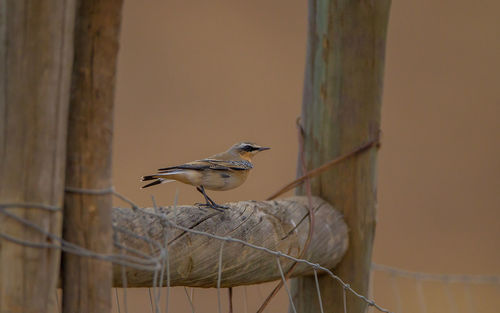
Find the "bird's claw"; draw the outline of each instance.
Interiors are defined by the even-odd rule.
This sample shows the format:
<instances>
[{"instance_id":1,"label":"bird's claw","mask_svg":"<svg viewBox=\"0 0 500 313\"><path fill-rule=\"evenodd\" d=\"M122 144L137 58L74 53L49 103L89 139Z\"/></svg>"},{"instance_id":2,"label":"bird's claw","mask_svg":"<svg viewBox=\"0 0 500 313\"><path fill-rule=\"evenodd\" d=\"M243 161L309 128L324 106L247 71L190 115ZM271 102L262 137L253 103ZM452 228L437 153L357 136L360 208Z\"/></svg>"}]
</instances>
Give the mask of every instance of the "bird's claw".
<instances>
[{"instance_id":1,"label":"bird's claw","mask_svg":"<svg viewBox=\"0 0 500 313\"><path fill-rule=\"evenodd\" d=\"M215 204L216 205L214 205L210 203L195 203L196 206L211 208L220 212L224 212L224 209L230 209L227 207L223 206Z\"/></svg>"}]
</instances>

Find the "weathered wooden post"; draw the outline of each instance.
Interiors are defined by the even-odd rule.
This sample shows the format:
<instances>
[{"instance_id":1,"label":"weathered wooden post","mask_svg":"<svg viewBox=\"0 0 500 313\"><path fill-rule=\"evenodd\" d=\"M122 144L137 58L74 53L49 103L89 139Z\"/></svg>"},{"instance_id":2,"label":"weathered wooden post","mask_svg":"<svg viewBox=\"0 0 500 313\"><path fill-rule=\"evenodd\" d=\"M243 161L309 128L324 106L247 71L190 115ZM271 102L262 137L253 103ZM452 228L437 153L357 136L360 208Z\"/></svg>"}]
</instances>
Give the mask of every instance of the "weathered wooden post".
<instances>
[{"instance_id":1,"label":"weathered wooden post","mask_svg":"<svg viewBox=\"0 0 500 313\"><path fill-rule=\"evenodd\" d=\"M67 191L65 198L64 225L64 238L73 243L98 253L111 253L113 247L111 217L112 195L108 190L112 185L111 172L111 157L113 122L113 108L122 0L83 1L78 1L75 34L75 53L68 130L66 183ZM106 262L70 254L63 254L63 312L69 313L78 312L110 312L111 306L112 264ZM78 189L102 190L96 194L78 192Z\"/></svg>"},{"instance_id":2,"label":"weathered wooden post","mask_svg":"<svg viewBox=\"0 0 500 313\"><path fill-rule=\"evenodd\" d=\"M61 230L66 144L66 130L70 85L71 65L73 60L74 0L26 1L0 1L0 234L0 313L27 312L53 312L57 281L59 270L60 250L42 246L59 243L32 228L20 223L15 218L21 218L39 227L45 232L60 236ZM12 238L34 243L40 247L30 247L12 242ZM45 205L55 210L42 209L40 205ZM10 204L19 204L18 208ZM10 241L4 236L11 236Z\"/></svg>"},{"instance_id":3,"label":"weathered wooden post","mask_svg":"<svg viewBox=\"0 0 500 313\"><path fill-rule=\"evenodd\" d=\"M309 0L309 27L302 118L305 133L304 146L307 169L312 169L368 141L376 138L379 134L386 35L390 4L390 0L350 0ZM312 194L321 197L343 211L349 230L349 248L344 258L336 268L336 273L360 293L367 294L375 226L376 194L376 148L350 158L318 177L311 180ZM301 277L293 280L293 294L298 312L320 312L314 277ZM342 286L329 278L323 276L320 280L320 288L325 312L338 313L344 310ZM363 313L367 304L347 293L348 313Z\"/></svg>"}]
</instances>

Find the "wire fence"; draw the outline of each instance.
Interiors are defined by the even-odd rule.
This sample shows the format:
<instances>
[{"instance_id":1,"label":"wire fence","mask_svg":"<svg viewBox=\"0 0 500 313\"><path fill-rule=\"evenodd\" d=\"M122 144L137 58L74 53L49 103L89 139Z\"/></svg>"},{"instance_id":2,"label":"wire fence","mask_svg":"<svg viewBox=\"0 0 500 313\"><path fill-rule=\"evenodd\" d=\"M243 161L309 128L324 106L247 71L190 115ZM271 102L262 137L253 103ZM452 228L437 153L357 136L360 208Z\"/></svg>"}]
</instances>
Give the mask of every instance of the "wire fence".
<instances>
[{"instance_id":1,"label":"wire fence","mask_svg":"<svg viewBox=\"0 0 500 313\"><path fill-rule=\"evenodd\" d=\"M114 244L120 252L119 254L105 254L94 252L71 243L58 236L47 231L42 227L9 211L9 208L18 208L39 209L51 212L59 212L61 208L31 203L22 204L16 203L0 204L0 214L33 230L50 239L51 244L44 240L37 242L31 242L13 237L0 231L0 238L28 247L46 249L59 249L67 253L107 261L121 266L122 270L123 301L124 305L120 307L120 311L127 313L127 278L125 274L126 267L153 272L153 278L151 292L151 304L154 313L160 312L161 287L166 287L165 295L167 303L169 302L170 276L170 271L168 241L168 231L164 231L164 241L160 242L147 236L139 235L113 224L114 236ZM153 197L153 212L141 208L129 199L112 188L101 190L91 190L71 188L67 192L77 192L83 194L100 195L110 193L129 204L132 210L139 212L143 215L158 219L165 229L175 229L195 235L202 236L221 241L217 278L218 312L222 312L220 296L222 274L222 256L224 252L224 245L236 243L272 255L276 258L277 268L283 281L290 303L290 307L295 311L292 296L285 280L285 275L281 263L281 259L286 259L309 266L315 274L322 273L329 276L343 287L344 295L348 292L381 312L391 312L364 295L359 293L330 270L318 264L277 251L250 243L240 239L227 236L221 236L197 230L190 225L186 226L177 225L175 217L173 221L160 211ZM125 237L131 237L141 241L150 247L150 255L126 245ZM321 295L318 291L317 298L322 308L322 302ZM319 284L316 278L316 288L319 292ZM168 313L168 303L164 311ZM176 199L173 208L177 207ZM167 286L162 286L165 281Z\"/></svg>"},{"instance_id":2,"label":"wire fence","mask_svg":"<svg viewBox=\"0 0 500 313\"><path fill-rule=\"evenodd\" d=\"M169 231L164 231L163 241L155 240L148 236L141 235L113 224L115 246L120 254L101 254L73 244L47 231L42 227L8 211L12 208L26 208L43 210L54 213L61 211L58 207L29 203L24 204L14 203L0 204L0 214L37 232L50 239L51 244L44 240L37 242L31 242L16 238L0 231L0 238L24 246L40 249L59 249L67 253L106 261L121 266L122 300L119 299L119 293L115 289L116 305L119 313L128 313L126 267L153 272L151 287L148 291L152 313L169 312L171 286L168 241ZM223 256L226 245L239 244L275 257L277 270L284 284L284 289L292 312L297 312L290 289L287 284L282 264L282 260L289 260L308 266L314 274L319 312L324 313L323 301L318 280L318 274L325 274L342 286L343 293L343 305L344 313L349 312L346 299L348 292L365 303L371 311L392 312L373 300L373 296L369 297L358 292L327 268L305 259L299 258L236 238L218 235L198 230L190 225L178 225L176 219L168 218L158 207L153 197L153 212L142 208L112 188L104 190L85 190L73 188L67 191L95 195L110 193L129 204L131 209L143 215L158 220L166 230L179 230L195 236L202 236L220 241L218 271L216 276L217 312L222 313L221 281L222 281ZM461 284L465 286L466 311L480 313L470 286L474 284L491 285L500 293L500 276L445 275L411 272L383 265L373 264L373 273L382 273L389 277L396 312L414 312L427 313L429 305L425 290L425 282L437 282L445 285L446 297L450 313L460 312L457 298L451 290L451 284ZM406 309L400 286L401 279L413 279L419 310ZM150 248L150 253L145 253L126 245L128 236L142 242ZM184 288L191 312L197 312L193 301L194 289ZM174 210L177 206L177 196L174 202ZM247 308L247 301L245 296L245 311Z\"/></svg>"},{"instance_id":3,"label":"wire fence","mask_svg":"<svg viewBox=\"0 0 500 313\"><path fill-rule=\"evenodd\" d=\"M372 282L380 280L379 286L387 287L384 297L386 302L390 302L397 312L401 313L406 312L426 313L431 312L447 312L451 313L466 312L474 313L491 312L497 312L500 305L500 275L474 275L452 274L437 274L404 270L386 265L372 264L372 271L379 279L371 278Z\"/></svg>"},{"instance_id":4,"label":"wire fence","mask_svg":"<svg viewBox=\"0 0 500 313\"><path fill-rule=\"evenodd\" d=\"M141 212L142 214L152 216L159 219L165 227L181 230L188 233L203 236L221 241L219 256L219 264L217 276L218 312L222 312L221 307L220 298L222 263L223 248L225 243L237 243L272 255L276 257L277 266L282 280L293 311L296 312L295 306L292 299L292 296L285 280L285 276L281 265L280 258L287 259L302 264L310 265L316 276L318 271L328 275L342 286L344 294L344 312L347 313L346 302L346 292L349 292L362 301L381 312L391 313L391 311L382 307L374 301L359 293L330 270L320 265L304 259L297 258L279 251L275 251L268 248L252 244L243 240L226 236L221 236L197 230L193 228L179 225L169 219L166 214L160 212L153 197L153 203L155 211L151 212L139 207L134 203L122 195L115 192L116 196L130 204L132 209ZM166 270L168 276L169 270L167 262L168 258L168 241L167 237L161 250L165 250L161 253L165 258L165 262L160 263L160 269L156 268L154 277L158 277L157 272L160 271L160 278ZM317 296L321 308L323 303L321 295L318 291ZM156 296L156 303L159 303L160 292L153 292ZM154 278L153 283L153 289L158 288L158 283ZM316 290L319 291L320 287L316 278ZM167 290L169 287L169 280L167 275ZM155 312L159 312L159 308L155 305ZM174 205L174 209L177 205L177 196ZM159 287L161 287L161 278Z\"/></svg>"}]
</instances>

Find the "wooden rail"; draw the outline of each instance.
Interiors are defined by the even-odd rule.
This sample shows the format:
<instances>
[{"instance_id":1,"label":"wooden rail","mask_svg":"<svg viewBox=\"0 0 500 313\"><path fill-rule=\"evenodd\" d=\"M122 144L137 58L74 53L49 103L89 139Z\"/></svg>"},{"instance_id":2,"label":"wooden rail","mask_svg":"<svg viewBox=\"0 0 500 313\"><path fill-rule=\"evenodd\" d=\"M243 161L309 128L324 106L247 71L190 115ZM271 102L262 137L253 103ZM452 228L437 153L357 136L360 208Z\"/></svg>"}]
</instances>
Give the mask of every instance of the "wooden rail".
<instances>
[{"instance_id":1,"label":"wooden rail","mask_svg":"<svg viewBox=\"0 0 500 313\"><path fill-rule=\"evenodd\" d=\"M226 204L232 208L221 214L210 209L204 211L195 206L162 207L159 211L166 214L168 221L196 230L239 239L296 257L300 254L307 237L309 225L307 205L307 197L294 197L272 201L244 201ZM127 230L139 236L146 236L164 245L166 231L167 235L171 286L215 287L217 282L219 254L222 241L201 235L190 233L170 227L165 227L157 217L129 209L118 208L113 210L113 225L116 229ZM275 280L280 278L275 256L234 242L225 242L223 249L221 287L227 287L260 283ZM341 259L348 247L347 228L340 213L321 198L312 197L316 220L312 240L304 258L314 263L318 263L328 268L333 268ZM151 287L153 283L153 272L126 267L127 287ZM122 230L118 237L119 243L148 255L156 254L160 251L142 240L126 235ZM122 266L115 264L113 286L122 287ZM293 272L295 276L312 274L312 267L299 264ZM291 261L281 258L281 263L284 270L289 268ZM115 248L115 253L120 253L120 248ZM162 285L166 286L166 274ZM150 207L149 212L155 212Z\"/></svg>"}]
</instances>

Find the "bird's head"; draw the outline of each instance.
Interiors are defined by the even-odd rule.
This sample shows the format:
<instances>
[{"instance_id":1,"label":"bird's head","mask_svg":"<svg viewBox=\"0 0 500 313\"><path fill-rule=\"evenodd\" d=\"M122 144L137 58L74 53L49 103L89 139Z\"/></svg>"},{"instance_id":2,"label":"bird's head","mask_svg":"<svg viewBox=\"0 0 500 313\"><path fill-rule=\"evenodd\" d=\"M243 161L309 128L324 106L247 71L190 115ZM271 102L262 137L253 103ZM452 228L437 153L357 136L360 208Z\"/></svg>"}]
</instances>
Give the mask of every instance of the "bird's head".
<instances>
[{"instance_id":1,"label":"bird's head","mask_svg":"<svg viewBox=\"0 0 500 313\"><path fill-rule=\"evenodd\" d=\"M229 149L229 151L240 156L243 159L250 161L257 153L265 150L269 150L270 148L257 145L253 143L246 142L242 142L234 145Z\"/></svg>"}]
</instances>

